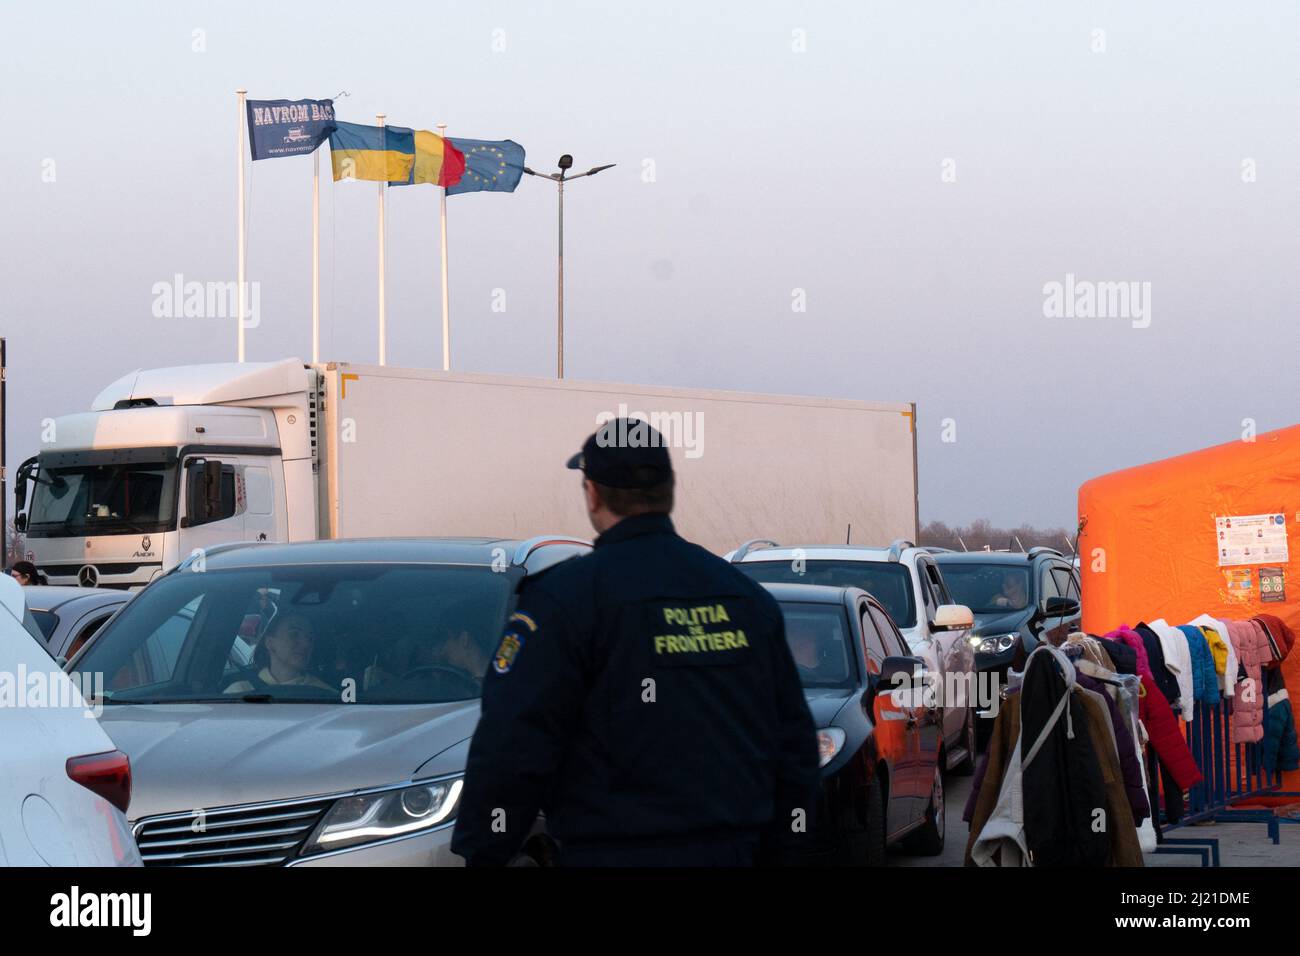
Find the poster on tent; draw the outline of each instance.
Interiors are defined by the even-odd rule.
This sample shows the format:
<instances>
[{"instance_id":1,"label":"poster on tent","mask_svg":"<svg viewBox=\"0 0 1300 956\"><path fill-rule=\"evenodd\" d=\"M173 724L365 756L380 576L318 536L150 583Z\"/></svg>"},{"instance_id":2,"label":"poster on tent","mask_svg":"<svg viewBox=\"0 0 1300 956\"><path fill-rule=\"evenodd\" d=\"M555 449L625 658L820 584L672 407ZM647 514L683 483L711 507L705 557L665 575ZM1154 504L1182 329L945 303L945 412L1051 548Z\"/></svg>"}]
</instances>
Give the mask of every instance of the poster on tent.
<instances>
[{"instance_id":1,"label":"poster on tent","mask_svg":"<svg viewBox=\"0 0 1300 956\"><path fill-rule=\"evenodd\" d=\"M1274 514L1215 517L1218 554L1218 566L1223 567L1265 564L1285 564L1289 561L1286 523L1284 514Z\"/></svg>"}]
</instances>

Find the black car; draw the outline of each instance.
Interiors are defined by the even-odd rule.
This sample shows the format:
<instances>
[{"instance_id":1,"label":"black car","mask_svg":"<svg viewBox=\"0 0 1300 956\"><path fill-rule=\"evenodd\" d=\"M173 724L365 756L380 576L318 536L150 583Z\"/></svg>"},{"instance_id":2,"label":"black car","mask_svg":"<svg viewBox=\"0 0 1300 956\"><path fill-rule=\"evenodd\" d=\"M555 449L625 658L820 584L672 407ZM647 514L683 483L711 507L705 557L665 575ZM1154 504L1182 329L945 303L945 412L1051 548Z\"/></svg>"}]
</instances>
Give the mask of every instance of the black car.
<instances>
[{"instance_id":1,"label":"black car","mask_svg":"<svg viewBox=\"0 0 1300 956\"><path fill-rule=\"evenodd\" d=\"M945 815L942 750L937 714L920 695L900 695L891 690L920 672L922 661L910 655L905 642L881 604L859 588L788 584L765 584L783 609L787 636L818 731L822 779L809 862L883 864L887 845L902 841L905 849L927 855L941 854L944 845Z\"/></svg>"},{"instance_id":2,"label":"black car","mask_svg":"<svg viewBox=\"0 0 1300 956\"><path fill-rule=\"evenodd\" d=\"M1079 628L1081 595L1078 573L1068 558L1052 548L1037 547L1023 553L997 552L941 552L934 555L955 600L970 607L975 619L969 638L975 643L977 672L996 672L1004 678L1009 667L1022 660L1035 649L1045 633L1064 635Z\"/></svg>"}]
</instances>

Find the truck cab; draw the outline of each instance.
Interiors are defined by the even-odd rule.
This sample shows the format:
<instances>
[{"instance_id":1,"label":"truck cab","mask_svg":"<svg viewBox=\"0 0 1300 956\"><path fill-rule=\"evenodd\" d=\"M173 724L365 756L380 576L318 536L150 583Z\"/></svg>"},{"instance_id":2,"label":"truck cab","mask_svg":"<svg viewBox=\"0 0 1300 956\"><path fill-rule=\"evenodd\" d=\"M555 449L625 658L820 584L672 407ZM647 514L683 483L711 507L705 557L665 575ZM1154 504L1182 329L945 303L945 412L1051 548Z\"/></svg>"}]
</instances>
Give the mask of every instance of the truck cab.
<instances>
[{"instance_id":1,"label":"truck cab","mask_svg":"<svg viewBox=\"0 0 1300 956\"><path fill-rule=\"evenodd\" d=\"M292 359L279 362L136 371L111 384L96 398L90 411L54 419L41 452L20 465L16 484L17 522L33 558L52 584L140 588L199 549L234 541L284 541L315 538L317 529L313 489L315 461L315 371Z\"/></svg>"}]
</instances>

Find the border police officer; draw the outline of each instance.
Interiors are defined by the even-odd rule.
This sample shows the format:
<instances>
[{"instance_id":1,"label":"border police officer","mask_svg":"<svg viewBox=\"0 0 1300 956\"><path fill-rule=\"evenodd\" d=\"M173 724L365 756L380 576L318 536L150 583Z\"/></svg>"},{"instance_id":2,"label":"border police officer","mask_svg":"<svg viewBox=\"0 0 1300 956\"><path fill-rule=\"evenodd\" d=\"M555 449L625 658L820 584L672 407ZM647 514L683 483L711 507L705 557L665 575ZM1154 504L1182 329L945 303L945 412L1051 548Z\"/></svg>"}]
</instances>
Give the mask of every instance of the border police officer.
<instances>
[{"instance_id":1,"label":"border police officer","mask_svg":"<svg viewBox=\"0 0 1300 956\"><path fill-rule=\"evenodd\" d=\"M564 865L742 865L783 860L810 824L819 778L815 730L786 640L780 608L767 592L718 557L676 535L671 519L675 480L668 451L658 431L637 419L613 419L591 436L568 466L582 470L586 509L598 535L593 551L527 579L484 682L481 719L473 738L452 848L472 865L505 864L521 846L541 808Z\"/></svg>"}]
</instances>

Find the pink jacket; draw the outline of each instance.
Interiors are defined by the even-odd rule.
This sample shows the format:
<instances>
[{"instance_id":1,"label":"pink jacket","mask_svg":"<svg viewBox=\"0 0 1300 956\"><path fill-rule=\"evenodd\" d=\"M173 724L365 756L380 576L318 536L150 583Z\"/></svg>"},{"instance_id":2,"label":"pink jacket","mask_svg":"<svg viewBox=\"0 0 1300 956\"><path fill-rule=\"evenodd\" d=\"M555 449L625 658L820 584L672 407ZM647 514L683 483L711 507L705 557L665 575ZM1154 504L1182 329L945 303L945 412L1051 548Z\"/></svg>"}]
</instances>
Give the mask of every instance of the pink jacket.
<instances>
[{"instance_id":1,"label":"pink jacket","mask_svg":"<svg viewBox=\"0 0 1300 956\"><path fill-rule=\"evenodd\" d=\"M1238 684L1231 721L1231 738L1234 743L1258 742L1264 738L1263 721L1266 703L1262 678L1262 666L1273 658L1268 637L1257 621L1230 621L1226 622L1230 642L1247 677Z\"/></svg>"}]
</instances>

